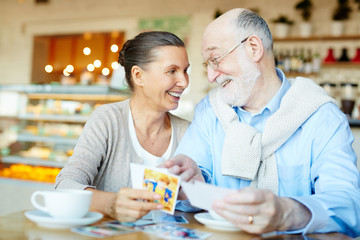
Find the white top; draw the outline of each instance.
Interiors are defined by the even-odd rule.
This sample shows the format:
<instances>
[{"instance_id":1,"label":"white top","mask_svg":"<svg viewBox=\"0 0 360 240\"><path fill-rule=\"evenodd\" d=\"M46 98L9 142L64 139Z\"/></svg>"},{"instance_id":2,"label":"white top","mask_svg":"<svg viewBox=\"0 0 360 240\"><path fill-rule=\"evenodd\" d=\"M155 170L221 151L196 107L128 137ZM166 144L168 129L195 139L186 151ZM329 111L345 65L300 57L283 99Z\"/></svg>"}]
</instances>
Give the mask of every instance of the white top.
<instances>
[{"instance_id":1,"label":"white top","mask_svg":"<svg viewBox=\"0 0 360 240\"><path fill-rule=\"evenodd\" d=\"M158 157L150 153L143 148L139 142L137 137L131 112L131 110L129 107L129 131L132 143L135 150L136 154L144 160L144 165L147 166L151 167L155 167L164 161L170 158L173 142L173 135L174 135L173 131L173 127L171 127L171 137L169 145L165 153L160 157Z\"/></svg>"}]
</instances>

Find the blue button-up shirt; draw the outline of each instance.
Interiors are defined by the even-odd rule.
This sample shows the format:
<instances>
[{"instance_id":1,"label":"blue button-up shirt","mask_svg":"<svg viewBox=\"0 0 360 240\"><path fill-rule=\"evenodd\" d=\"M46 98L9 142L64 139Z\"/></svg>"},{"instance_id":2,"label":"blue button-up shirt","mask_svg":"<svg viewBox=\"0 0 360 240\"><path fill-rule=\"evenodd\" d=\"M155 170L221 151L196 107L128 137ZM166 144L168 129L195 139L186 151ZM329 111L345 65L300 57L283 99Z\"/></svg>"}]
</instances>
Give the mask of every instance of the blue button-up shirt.
<instances>
[{"instance_id":1,"label":"blue button-up shirt","mask_svg":"<svg viewBox=\"0 0 360 240\"><path fill-rule=\"evenodd\" d=\"M279 182L279 196L291 197L308 207L312 215L310 222L305 228L293 233L329 232L334 231L341 232L353 236L360 236L360 192L359 187L360 183L359 172L356 165L356 155L352 148L353 137L346 117L334 103L327 103L322 106L275 152L277 163ZM250 185L250 181L228 176L223 176L221 168L222 148L224 141L225 133L210 104L208 95L196 107L194 119L185 134L177 149L176 154L184 154L196 161L202 170L205 178L210 183L220 186L235 189L246 187ZM239 107L233 107L240 121L251 125L261 133L268 118L278 110L282 98L291 86L283 73L277 68L277 74L282 83L277 93L259 113L253 115Z\"/></svg>"}]
</instances>

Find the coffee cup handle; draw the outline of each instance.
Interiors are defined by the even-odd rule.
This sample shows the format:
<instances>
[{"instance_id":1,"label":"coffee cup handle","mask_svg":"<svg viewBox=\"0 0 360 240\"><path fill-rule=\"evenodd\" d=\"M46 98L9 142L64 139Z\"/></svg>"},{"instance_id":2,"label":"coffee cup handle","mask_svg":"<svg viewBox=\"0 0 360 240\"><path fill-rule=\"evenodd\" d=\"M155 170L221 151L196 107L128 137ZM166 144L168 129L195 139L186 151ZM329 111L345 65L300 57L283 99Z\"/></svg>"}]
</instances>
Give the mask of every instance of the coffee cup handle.
<instances>
[{"instance_id":1,"label":"coffee cup handle","mask_svg":"<svg viewBox=\"0 0 360 240\"><path fill-rule=\"evenodd\" d=\"M42 206L38 203L37 204L36 198L39 194L39 196L43 196L44 198L43 194L45 194L41 191L37 191L33 193L31 197L31 202L34 207L42 211L47 212L47 211L46 207Z\"/></svg>"}]
</instances>

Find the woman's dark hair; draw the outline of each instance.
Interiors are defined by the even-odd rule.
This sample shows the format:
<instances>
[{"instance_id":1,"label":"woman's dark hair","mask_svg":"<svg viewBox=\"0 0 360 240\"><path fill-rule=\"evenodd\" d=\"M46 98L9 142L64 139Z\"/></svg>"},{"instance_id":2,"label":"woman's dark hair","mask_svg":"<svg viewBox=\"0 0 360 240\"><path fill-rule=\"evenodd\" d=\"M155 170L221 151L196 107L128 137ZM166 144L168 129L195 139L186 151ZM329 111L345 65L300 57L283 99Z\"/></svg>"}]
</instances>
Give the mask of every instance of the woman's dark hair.
<instances>
[{"instance_id":1,"label":"woman's dark hair","mask_svg":"<svg viewBox=\"0 0 360 240\"><path fill-rule=\"evenodd\" d=\"M134 38L129 40L124 44L122 49L119 53L119 57L118 62L124 67L126 80L132 92L134 89L133 83L131 79L131 70L134 65L141 67L143 67L147 64L155 60L155 55L153 50L158 47L164 46L168 46L185 47L183 41L175 35L171 33L162 31L152 31L148 32L144 32L139 34Z\"/></svg>"}]
</instances>

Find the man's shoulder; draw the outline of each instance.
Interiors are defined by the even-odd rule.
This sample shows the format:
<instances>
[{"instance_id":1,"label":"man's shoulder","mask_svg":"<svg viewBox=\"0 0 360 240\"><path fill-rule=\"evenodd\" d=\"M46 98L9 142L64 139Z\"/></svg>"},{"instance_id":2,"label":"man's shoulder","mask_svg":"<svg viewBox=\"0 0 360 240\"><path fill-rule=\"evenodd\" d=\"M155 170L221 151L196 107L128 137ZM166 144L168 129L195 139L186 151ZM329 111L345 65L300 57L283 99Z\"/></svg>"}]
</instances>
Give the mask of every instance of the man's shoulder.
<instances>
[{"instance_id":1,"label":"man's shoulder","mask_svg":"<svg viewBox=\"0 0 360 240\"><path fill-rule=\"evenodd\" d=\"M195 112L193 122L196 122L197 124L206 125L211 125L216 124L218 120L213 108L212 107L209 99L209 95L207 95L196 105L195 110Z\"/></svg>"},{"instance_id":2,"label":"man's shoulder","mask_svg":"<svg viewBox=\"0 0 360 240\"><path fill-rule=\"evenodd\" d=\"M319 107L309 118L305 123L304 125L311 126L318 126L318 127L322 126L331 128L332 127L336 128L341 124L345 122L346 123L347 123L347 119L345 114L341 111L337 105L331 102L328 102Z\"/></svg>"},{"instance_id":3,"label":"man's shoulder","mask_svg":"<svg viewBox=\"0 0 360 240\"><path fill-rule=\"evenodd\" d=\"M211 104L209 98L209 94L208 94L203 98L201 99L199 103L197 103L195 109L198 110L204 111L204 110L208 109L212 109Z\"/></svg>"}]
</instances>

